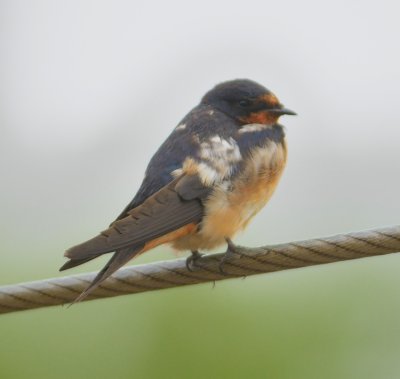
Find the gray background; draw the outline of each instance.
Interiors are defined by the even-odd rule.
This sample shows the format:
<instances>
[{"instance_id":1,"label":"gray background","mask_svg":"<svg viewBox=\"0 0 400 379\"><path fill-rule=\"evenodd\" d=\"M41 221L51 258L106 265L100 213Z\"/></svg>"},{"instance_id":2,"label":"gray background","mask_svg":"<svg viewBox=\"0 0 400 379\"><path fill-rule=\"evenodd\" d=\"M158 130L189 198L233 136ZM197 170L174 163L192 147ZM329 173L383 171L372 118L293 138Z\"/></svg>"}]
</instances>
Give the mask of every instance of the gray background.
<instances>
[{"instance_id":1,"label":"gray background","mask_svg":"<svg viewBox=\"0 0 400 379\"><path fill-rule=\"evenodd\" d=\"M0 1L0 170L1 284L57 276L64 249L101 231L132 198L141 181L148 160L177 123L213 85L224 80L247 77L269 87L286 106L298 112L298 117L281 118L287 130L289 149L288 167L274 197L245 233L236 238L239 243L255 246L394 224L399 223L400 122L399 101L400 97L399 6L397 1L223 1L182 2L90 1ZM276 377L367 377L386 378L399 377L399 257L393 256L220 283L213 292L206 286L84 304L66 310L61 308L5 317L0 363L6 377L53 377L55 371L66 378L95 372L98 378L114 373L119 377L165 377L167 372L172 377L203 377L213 373L222 377L262 377L268 372ZM134 263L174 258L172 251L165 247L137 259ZM99 269L105 259L88 264L75 272ZM74 364L59 371L62 356L69 356ZM240 324L254 325L255 331L235 331ZM14 349L20 352L24 365L16 365ZM202 322L202 332L190 326ZM42 340L40 351L34 348L36 340ZM103 355L113 363L99 362ZM110 352L103 346L118 345ZM104 348L89 348L96 343Z\"/></svg>"}]
</instances>

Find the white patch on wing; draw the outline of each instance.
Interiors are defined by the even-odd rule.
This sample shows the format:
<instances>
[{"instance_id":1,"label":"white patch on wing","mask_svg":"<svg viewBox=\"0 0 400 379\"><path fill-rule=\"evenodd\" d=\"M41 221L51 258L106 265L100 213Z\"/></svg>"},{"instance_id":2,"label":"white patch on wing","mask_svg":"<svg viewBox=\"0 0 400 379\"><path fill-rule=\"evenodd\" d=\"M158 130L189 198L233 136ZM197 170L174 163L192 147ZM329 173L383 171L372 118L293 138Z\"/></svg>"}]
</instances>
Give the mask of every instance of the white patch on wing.
<instances>
[{"instance_id":1,"label":"white patch on wing","mask_svg":"<svg viewBox=\"0 0 400 379\"><path fill-rule=\"evenodd\" d=\"M197 169L198 169L198 173L200 177L203 184L207 186L209 186L221 180L221 174L214 168L208 164L204 162L200 162L202 163L199 163Z\"/></svg>"},{"instance_id":2,"label":"white patch on wing","mask_svg":"<svg viewBox=\"0 0 400 379\"><path fill-rule=\"evenodd\" d=\"M201 143L200 146L200 155L201 159L212 161L214 162L219 161L226 163L231 163L238 162L242 159L239 147L235 140L231 137L227 140L215 135L208 140Z\"/></svg>"},{"instance_id":3,"label":"white patch on wing","mask_svg":"<svg viewBox=\"0 0 400 379\"><path fill-rule=\"evenodd\" d=\"M177 169L176 169L171 172L171 175L175 178L176 178L182 175L183 171L183 169L181 168Z\"/></svg>"},{"instance_id":4,"label":"white patch on wing","mask_svg":"<svg viewBox=\"0 0 400 379\"><path fill-rule=\"evenodd\" d=\"M177 130L184 130L186 128L186 124L184 123L180 124L174 129Z\"/></svg>"},{"instance_id":5,"label":"white patch on wing","mask_svg":"<svg viewBox=\"0 0 400 379\"><path fill-rule=\"evenodd\" d=\"M259 124L255 123L256 124L247 124L241 127L238 132L240 134L255 132L263 130L272 127L272 125Z\"/></svg>"},{"instance_id":6,"label":"white patch on wing","mask_svg":"<svg viewBox=\"0 0 400 379\"><path fill-rule=\"evenodd\" d=\"M241 160L242 158L239 147L235 140L231 136L228 140L216 135L200 143L200 157L199 172L204 183L208 185L221 182L232 174L235 164Z\"/></svg>"},{"instance_id":7,"label":"white patch on wing","mask_svg":"<svg viewBox=\"0 0 400 379\"><path fill-rule=\"evenodd\" d=\"M214 110L210 110L206 113L208 113L208 115L212 116L214 114Z\"/></svg>"}]
</instances>

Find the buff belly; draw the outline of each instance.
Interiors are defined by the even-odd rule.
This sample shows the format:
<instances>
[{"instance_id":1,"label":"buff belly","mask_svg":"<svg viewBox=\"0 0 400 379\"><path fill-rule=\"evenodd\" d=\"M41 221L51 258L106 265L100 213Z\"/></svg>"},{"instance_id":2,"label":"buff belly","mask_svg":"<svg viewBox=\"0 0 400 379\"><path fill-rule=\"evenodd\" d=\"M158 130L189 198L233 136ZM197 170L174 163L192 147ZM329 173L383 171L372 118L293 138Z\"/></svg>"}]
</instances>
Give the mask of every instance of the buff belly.
<instances>
[{"instance_id":1,"label":"buff belly","mask_svg":"<svg viewBox=\"0 0 400 379\"><path fill-rule=\"evenodd\" d=\"M285 142L277 143L270 141L266 146L253 150L251 155L247 159L242 172L230 183L224 182L216 186L213 192L205 204L205 215L199 227L191 233L174 241L172 246L178 250L206 250L215 248L225 243L225 238L231 238L239 231L244 229L248 223L265 205L272 196L281 176L286 163L287 152Z\"/></svg>"}]
</instances>

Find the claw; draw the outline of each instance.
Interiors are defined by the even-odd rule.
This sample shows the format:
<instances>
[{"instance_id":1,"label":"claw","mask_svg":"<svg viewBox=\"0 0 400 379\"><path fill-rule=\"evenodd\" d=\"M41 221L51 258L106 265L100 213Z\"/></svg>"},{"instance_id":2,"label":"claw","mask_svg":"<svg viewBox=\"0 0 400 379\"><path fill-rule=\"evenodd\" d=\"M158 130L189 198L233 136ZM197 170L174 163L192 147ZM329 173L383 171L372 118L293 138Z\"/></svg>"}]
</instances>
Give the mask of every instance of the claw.
<instances>
[{"instance_id":1,"label":"claw","mask_svg":"<svg viewBox=\"0 0 400 379\"><path fill-rule=\"evenodd\" d=\"M203 254L202 254L197 251L193 251L190 253L192 253L186 260L186 267L188 271L192 272L194 271L191 266L196 266L196 261L201 258Z\"/></svg>"},{"instance_id":2,"label":"claw","mask_svg":"<svg viewBox=\"0 0 400 379\"><path fill-rule=\"evenodd\" d=\"M226 260L230 259L236 254L241 255L236 246L232 241L230 238L226 238L227 245L227 249L219 264L219 269L222 274L227 275L228 275L223 269L223 267L225 263Z\"/></svg>"}]
</instances>

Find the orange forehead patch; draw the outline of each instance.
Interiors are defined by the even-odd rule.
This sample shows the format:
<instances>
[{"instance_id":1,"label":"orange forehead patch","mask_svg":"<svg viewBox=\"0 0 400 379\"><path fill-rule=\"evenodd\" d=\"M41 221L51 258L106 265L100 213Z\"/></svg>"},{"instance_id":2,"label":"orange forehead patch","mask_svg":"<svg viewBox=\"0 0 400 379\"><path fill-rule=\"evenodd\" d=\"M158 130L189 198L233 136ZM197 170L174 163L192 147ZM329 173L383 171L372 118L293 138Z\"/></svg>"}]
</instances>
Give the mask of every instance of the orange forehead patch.
<instances>
[{"instance_id":1,"label":"orange forehead patch","mask_svg":"<svg viewBox=\"0 0 400 379\"><path fill-rule=\"evenodd\" d=\"M271 93L270 94L266 94L261 97L262 101L263 101L268 104L272 106L276 106L279 105L279 101L275 95Z\"/></svg>"}]
</instances>

